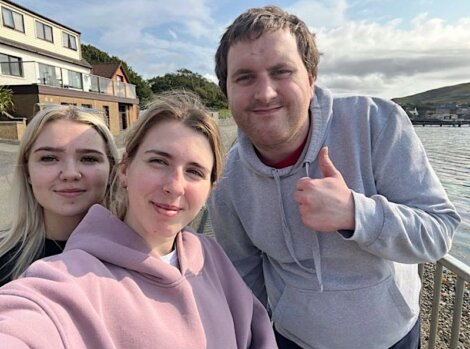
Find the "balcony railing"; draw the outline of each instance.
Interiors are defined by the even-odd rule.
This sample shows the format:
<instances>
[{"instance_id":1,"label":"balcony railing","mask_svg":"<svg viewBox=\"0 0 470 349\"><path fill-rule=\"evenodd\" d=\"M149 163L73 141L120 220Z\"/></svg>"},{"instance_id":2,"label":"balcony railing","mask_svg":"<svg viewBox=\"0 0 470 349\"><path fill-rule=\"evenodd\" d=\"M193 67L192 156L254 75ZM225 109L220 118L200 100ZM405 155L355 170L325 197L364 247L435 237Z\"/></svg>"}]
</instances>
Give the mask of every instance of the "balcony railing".
<instances>
[{"instance_id":1,"label":"balcony railing","mask_svg":"<svg viewBox=\"0 0 470 349\"><path fill-rule=\"evenodd\" d=\"M48 65L36 62L28 61L30 62L21 62L22 66L22 76L11 79L2 84L8 85L23 84L37 84L59 88L65 88L120 97L132 99L136 99L137 97L135 85L117 81L96 75L88 74L56 66ZM2 76L2 80L7 77Z\"/></svg>"},{"instance_id":2,"label":"balcony railing","mask_svg":"<svg viewBox=\"0 0 470 349\"><path fill-rule=\"evenodd\" d=\"M444 268L455 276L456 280L455 285L455 300L453 305L449 305L452 309L452 319L449 349L457 349L459 344L459 335L462 328L461 324L462 312L465 294L465 282L470 282L470 267L450 255L447 255L437 262L434 274L434 280L432 302L432 308L430 320L429 338L427 348L432 349L436 348L437 334L446 330L439 327L439 313L441 302L441 289L443 272ZM424 266L420 264L419 269L421 275L423 274Z\"/></svg>"}]
</instances>

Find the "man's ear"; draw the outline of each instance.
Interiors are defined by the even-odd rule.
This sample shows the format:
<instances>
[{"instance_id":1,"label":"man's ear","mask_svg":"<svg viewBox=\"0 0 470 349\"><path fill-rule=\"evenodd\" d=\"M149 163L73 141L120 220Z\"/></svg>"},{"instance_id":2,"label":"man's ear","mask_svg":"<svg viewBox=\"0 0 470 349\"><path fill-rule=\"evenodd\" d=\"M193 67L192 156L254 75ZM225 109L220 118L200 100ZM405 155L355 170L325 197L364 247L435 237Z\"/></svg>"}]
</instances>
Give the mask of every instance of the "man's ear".
<instances>
[{"instance_id":1,"label":"man's ear","mask_svg":"<svg viewBox=\"0 0 470 349\"><path fill-rule=\"evenodd\" d=\"M313 88L315 82L315 78L310 72L308 75L309 81L309 85Z\"/></svg>"}]
</instances>

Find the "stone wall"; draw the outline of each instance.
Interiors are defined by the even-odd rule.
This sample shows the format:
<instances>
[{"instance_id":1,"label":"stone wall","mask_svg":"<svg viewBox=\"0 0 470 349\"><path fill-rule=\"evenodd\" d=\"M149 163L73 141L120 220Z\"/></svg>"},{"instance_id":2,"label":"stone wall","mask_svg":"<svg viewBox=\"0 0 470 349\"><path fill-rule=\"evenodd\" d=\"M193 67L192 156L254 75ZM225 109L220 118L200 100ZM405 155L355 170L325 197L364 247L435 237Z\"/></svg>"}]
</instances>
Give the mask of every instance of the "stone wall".
<instances>
[{"instance_id":1,"label":"stone wall","mask_svg":"<svg viewBox=\"0 0 470 349\"><path fill-rule=\"evenodd\" d=\"M15 140L20 140L22 137L25 131L26 127L26 120L21 120L23 121L0 121L0 138L4 139Z\"/></svg>"}]
</instances>

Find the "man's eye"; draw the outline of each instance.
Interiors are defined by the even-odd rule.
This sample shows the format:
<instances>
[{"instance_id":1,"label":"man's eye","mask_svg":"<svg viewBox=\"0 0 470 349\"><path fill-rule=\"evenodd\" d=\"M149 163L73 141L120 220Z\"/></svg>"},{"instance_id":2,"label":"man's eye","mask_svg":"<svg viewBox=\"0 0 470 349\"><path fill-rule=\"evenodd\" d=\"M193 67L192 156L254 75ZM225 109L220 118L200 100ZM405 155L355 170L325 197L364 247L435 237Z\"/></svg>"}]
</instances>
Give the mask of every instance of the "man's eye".
<instances>
[{"instance_id":1,"label":"man's eye","mask_svg":"<svg viewBox=\"0 0 470 349\"><path fill-rule=\"evenodd\" d=\"M253 77L250 75L240 75L242 76L238 76L235 80L236 84L237 83L245 84L248 83L253 80Z\"/></svg>"},{"instance_id":2,"label":"man's eye","mask_svg":"<svg viewBox=\"0 0 470 349\"><path fill-rule=\"evenodd\" d=\"M273 72L273 75L279 77L283 77L287 76L291 74L291 71L286 69L278 69Z\"/></svg>"}]
</instances>

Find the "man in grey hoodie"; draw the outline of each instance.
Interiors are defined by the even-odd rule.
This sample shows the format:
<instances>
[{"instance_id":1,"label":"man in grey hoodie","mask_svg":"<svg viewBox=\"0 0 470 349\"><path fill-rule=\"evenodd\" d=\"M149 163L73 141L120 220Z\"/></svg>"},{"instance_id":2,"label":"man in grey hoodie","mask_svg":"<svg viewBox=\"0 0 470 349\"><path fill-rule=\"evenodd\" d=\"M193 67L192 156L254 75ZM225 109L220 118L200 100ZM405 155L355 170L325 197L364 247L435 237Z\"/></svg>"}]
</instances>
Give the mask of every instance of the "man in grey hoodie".
<instances>
[{"instance_id":1,"label":"man in grey hoodie","mask_svg":"<svg viewBox=\"0 0 470 349\"><path fill-rule=\"evenodd\" d=\"M314 36L300 19L274 6L248 10L239 16L223 35L216 56L216 71L221 88L228 98L230 109L239 128L238 142L229 152L223 176L209 200L209 210L216 237L248 285L271 312L280 348L377 349L419 348L419 294L421 286L416 264L439 259L449 251L454 231L460 219L433 170L405 112L395 103L378 98L360 97L333 97L327 89L314 86L319 58Z\"/></svg>"}]
</instances>

